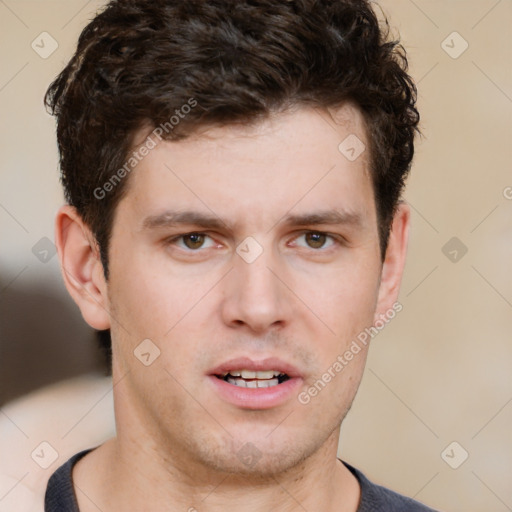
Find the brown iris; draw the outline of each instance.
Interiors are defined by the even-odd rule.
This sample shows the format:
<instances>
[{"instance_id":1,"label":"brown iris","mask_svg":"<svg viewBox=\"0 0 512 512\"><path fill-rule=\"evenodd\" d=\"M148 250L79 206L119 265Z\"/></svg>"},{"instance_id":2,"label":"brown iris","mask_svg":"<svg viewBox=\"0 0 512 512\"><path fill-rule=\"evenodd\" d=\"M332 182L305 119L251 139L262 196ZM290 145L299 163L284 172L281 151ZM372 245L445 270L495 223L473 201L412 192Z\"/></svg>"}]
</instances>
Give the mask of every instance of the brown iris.
<instances>
[{"instance_id":1,"label":"brown iris","mask_svg":"<svg viewBox=\"0 0 512 512\"><path fill-rule=\"evenodd\" d=\"M312 248L318 249L324 246L326 242L326 239L327 235L323 233L317 232L312 232L305 234L305 239L307 244Z\"/></svg>"},{"instance_id":2,"label":"brown iris","mask_svg":"<svg viewBox=\"0 0 512 512\"><path fill-rule=\"evenodd\" d=\"M192 249L199 249L204 243L205 239L205 235L200 233L189 233L191 234L184 235L183 238L183 242L187 248Z\"/></svg>"}]
</instances>

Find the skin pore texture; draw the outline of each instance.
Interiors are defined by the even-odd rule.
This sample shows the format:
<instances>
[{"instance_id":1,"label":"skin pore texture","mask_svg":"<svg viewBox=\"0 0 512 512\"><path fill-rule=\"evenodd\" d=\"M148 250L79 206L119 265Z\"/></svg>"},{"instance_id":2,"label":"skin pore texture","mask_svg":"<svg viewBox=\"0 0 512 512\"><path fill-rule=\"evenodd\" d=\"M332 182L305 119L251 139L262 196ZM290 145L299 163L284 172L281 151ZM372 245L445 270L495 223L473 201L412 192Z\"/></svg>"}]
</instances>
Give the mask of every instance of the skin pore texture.
<instances>
[{"instance_id":1,"label":"skin pore texture","mask_svg":"<svg viewBox=\"0 0 512 512\"><path fill-rule=\"evenodd\" d=\"M351 406L363 373L368 346L363 348L307 405L297 398L323 375L359 334L396 303L405 257L410 211L402 203L396 213L384 263L380 255L375 202L370 175L368 149L352 162L337 148L349 135L355 135L369 148L362 115L357 108L347 104L331 115L327 111L300 106L250 126L207 127L180 142L160 142L134 169L115 214L109 251L110 278L106 283L93 235L71 206L63 206L57 217L56 238L66 285L88 323L96 329L111 328L113 347L113 383L117 436L79 460L72 473L80 511L154 510L165 511L293 511L297 510L356 511L360 496L359 483L336 457L341 422ZM233 398L233 386L214 376L225 363L240 357L257 363L272 358L265 369L287 368L292 379L276 387L287 391L269 402ZM134 354L141 341L149 339L161 354L147 367ZM245 369L240 361L231 370ZM240 248L255 259L244 258Z\"/></svg>"}]
</instances>

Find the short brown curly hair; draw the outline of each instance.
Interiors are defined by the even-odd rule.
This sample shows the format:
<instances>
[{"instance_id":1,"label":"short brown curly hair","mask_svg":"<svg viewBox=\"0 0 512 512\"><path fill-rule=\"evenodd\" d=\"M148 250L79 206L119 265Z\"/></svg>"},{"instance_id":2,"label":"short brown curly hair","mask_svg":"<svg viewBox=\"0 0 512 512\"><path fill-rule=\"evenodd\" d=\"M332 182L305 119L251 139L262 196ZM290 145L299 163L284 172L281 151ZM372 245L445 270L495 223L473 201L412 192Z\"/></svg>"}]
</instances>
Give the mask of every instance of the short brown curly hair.
<instances>
[{"instance_id":1,"label":"short brown curly hair","mask_svg":"<svg viewBox=\"0 0 512 512\"><path fill-rule=\"evenodd\" d=\"M162 135L166 138L179 141L203 124L252 123L294 105L334 108L351 100L363 113L369 142L370 162L378 216L381 250L384 257L392 219L412 160L419 115L416 108L416 87L407 72L407 60L402 45L390 39L387 20L380 24L369 2L364 0L113 0L82 30L74 56L48 89L44 101L56 117L62 181L67 201L74 206L95 235L99 247L106 278L108 274L108 248L114 211L126 188L126 180L122 181L99 200L95 191L125 165L135 133L144 126L156 127L169 121L192 99L198 104Z\"/></svg>"}]
</instances>

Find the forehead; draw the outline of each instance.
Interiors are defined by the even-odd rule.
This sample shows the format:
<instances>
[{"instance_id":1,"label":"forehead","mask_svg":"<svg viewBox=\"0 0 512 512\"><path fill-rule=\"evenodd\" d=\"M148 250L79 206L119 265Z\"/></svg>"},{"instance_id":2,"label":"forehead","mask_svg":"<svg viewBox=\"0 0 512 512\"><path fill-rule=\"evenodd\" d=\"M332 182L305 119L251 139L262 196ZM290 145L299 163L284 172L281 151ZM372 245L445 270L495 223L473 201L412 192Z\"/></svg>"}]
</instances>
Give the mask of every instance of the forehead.
<instances>
[{"instance_id":1,"label":"forehead","mask_svg":"<svg viewBox=\"0 0 512 512\"><path fill-rule=\"evenodd\" d=\"M118 206L135 211L139 215L154 214L166 209L181 210L193 208L205 212L209 210L220 215L225 210L231 215L235 206L239 215L252 215L270 222L284 209L303 213L310 209L318 209L318 202L324 208L352 211L359 214L373 203L366 136L363 117L357 108L348 105L332 111L309 108L302 108L274 115L256 124L205 127L186 139L179 141L160 141L150 133L157 144L135 167L130 177L127 193ZM138 141L144 143L148 135L147 131L139 134Z\"/></svg>"}]
</instances>

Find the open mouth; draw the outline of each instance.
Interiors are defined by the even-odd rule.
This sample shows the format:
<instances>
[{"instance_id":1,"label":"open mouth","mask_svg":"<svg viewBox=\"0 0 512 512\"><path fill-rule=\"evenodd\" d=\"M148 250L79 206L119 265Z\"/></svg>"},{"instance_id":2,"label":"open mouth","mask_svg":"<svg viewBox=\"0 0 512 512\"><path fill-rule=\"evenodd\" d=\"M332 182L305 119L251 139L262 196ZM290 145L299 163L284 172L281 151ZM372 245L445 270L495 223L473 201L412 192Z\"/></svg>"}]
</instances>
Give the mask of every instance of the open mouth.
<instances>
[{"instance_id":1,"label":"open mouth","mask_svg":"<svg viewBox=\"0 0 512 512\"><path fill-rule=\"evenodd\" d=\"M275 370L254 371L242 369L244 370L233 370L219 375L215 375L218 379L223 380L228 383L239 387L250 388L265 388L274 387L285 382L291 378L288 375L282 372Z\"/></svg>"},{"instance_id":2,"label":"open mouth","mask_svg":"<svg viewBox=\"0 0 512 512\"><path fill-rule=\"evenodd\" d=\"M218 365L207 372L209 379L213 386L214 391L220 399L239 409L264 410L273 409L291 401L303 383L304 379L299 369L287 362L277 357L268 357L264 359L257 359L253 357L242 356L237 358L235 357Z\"/></svg>"}]
</instances>

